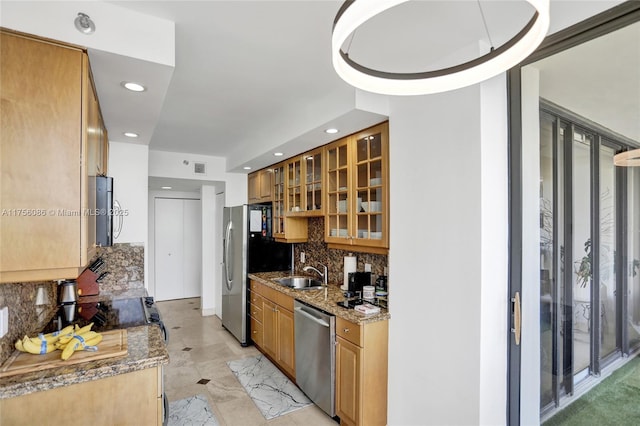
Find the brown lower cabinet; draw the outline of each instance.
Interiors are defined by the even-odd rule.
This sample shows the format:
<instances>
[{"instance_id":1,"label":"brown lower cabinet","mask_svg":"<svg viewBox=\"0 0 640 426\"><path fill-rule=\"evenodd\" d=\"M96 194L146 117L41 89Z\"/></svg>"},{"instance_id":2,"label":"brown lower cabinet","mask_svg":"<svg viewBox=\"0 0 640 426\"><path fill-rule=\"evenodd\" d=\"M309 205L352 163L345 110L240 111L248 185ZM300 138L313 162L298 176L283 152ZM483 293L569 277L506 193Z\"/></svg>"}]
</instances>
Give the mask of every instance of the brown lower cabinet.
<instances>
[{"instance_id":1,"label":"brown lower cabinet","mask_svg":"<svg viewBox=\"0 0 640 426\"><path fill-rule=\"evenodd\" d=\"M284 372L295 381L295 345L293 311L293 298L252 280L250 284L251 293L250 297L251 305L250 313L251 321L251 335L255 345L266 355ZM257 321L260 314L262 321ZM257 314L253 315L254 307ZM258 314L258 307L261 313Z\"/></svg>"},{"instance_id":2,"label":"brown lower cabinet","mask_svg":"<svg viewBox=\"0 0 640 426\"><path fill-rule=\"evenodd\" d=\"M362 324L356 324L336 316L336 414L340 417L341 425L356 426L384 426L387 422L388 334L388 320ZM251 279L250 286L250 314L251 334L254 344L284 372L295 381L295 346L294 333L293 298Z\"/></svg>"},{"instance_id":3,"label":"brown lower cabinet","mask_svg":"<svg viewBox=\"0 0 640 426\"><path fill-rule=\"evenodd\" d=\"M336 322L337 343L336 348L336 414L340 417L341 425L349 425L384 426L387 422L387 383L388 361L388 321L381 321L359 325L337 317Z\"/></svg>"},{"instance_id":4,"label":"brown lower cabinet","mask_svg":"<svg viewBox=\"0 0 640 426\"><path fill-rule=\"evenodd\" d=\"M162 367L155 367L100 379L61 387L11 398L0 400L0 425L64 424L72 424L87 423L93 426L130 425L162 425L163 410L162 391Z\"/></svg>"}]
</instances>

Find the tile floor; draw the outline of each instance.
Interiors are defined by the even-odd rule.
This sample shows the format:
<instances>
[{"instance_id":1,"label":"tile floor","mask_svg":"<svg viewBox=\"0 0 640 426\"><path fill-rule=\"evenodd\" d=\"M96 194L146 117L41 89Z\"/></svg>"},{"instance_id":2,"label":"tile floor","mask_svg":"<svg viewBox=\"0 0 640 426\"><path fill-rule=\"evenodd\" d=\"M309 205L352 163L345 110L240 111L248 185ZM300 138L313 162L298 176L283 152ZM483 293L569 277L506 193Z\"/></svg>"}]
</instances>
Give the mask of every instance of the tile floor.
<instances>
[{"instance_id":1,"label":"tile floor","mask_svg":"<svg viewBox=\"0 0 640 426\"><path fill-rule=\"evenodd\" d=\"M170 336L169 345L170 363L164 369L165 391L170 402L200 394L206 395L216 417L221 426L236 426L270 425L289 426L299 425L310 426L337 426L335 422L321 410L313 405L267 421L260 412L226 364L227 361L258 355L259 351L253 345L243 349L233 336L222 327L220 320L216 316L202 317L200 313L200 298L158 302L159 309Z\"/></svg>"}]
</instances>

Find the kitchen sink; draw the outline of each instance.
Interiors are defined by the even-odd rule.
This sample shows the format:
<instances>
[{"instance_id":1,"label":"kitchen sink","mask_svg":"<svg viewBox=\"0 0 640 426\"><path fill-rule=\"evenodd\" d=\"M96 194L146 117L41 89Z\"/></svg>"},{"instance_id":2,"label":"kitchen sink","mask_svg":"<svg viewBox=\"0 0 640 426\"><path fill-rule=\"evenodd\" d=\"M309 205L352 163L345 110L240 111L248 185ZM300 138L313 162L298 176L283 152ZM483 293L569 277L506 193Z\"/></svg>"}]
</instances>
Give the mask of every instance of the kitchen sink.
<instances>
[{"instance_id":1,"label":"kitchen sink","mask_svg":"<svg viewBox=\"0 0 640 426\"><path fill-rule=\"evenodd\" d=\"M319 289L323 287L322 281L315 279L307 277L284 277L280 278L274 279L274 281L281 285L295 289L300 290Z\"/></svg>"}]
</instances>

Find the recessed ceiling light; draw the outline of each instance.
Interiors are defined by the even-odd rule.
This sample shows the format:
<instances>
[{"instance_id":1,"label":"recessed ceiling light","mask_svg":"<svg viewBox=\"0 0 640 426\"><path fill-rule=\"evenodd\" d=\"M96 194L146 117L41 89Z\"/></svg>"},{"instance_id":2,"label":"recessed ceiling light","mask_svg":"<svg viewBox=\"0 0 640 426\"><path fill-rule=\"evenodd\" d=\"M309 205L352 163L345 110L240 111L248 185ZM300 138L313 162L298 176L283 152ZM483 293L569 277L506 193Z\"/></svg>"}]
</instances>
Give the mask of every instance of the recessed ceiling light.
<instances>
[{"instance_id":1,"label":"recessed ceiling light","mask_svg":"<svg viewBox=\"0 0 640 426\"><path fill-rule=\"evenodd\" d=\"M251 167L250 166L246 166L242 168L245 170L251 170Z\"/></svg>"},{"instance_id":2,"label":"recessed ceiling light","mask_svg":"<svg viewBox=\"0 0 640 426\"><path fill-rule=\"evenodd\" d=\"M138 92L142 92L146 90L145 86L142 85L138 83L132 82L126 82L124 81L120 83L123 87L131 91Z\"/></svg>"},{"instance_id":3,"label":"recessed ceiling light","mask_svg":"<svg viewBox=\"0 0 640 426\"><path fill-rule=\"evenodd\" d=\"M281 152L275 152L273 155L277 157L283 156L285 154Z\"/></svg>"},{"instance_id":4,"label":"recessed ceiling light","mask_svg":"<svg viewBox=\"0 0 640 426\"><path fill-rule=\"evenodd\" d=\"M161 189L165 190L169 190L173 188L170 186L162 186Z\"/></svg>"},{"instance_id":5,"label":"recessed ceiling light","mask_svg":"<svg viewBox=\"0 0 640 426\"><path fill-rule=\"evenodd\" d=\"M77 30L85 35L89 35L94 33L96 28L94 23L89 16L81 12L80 11L74 21L74 24Z\"/></svg>"},{"instance_id":6,"label":"recessed ceiling light","mask_svg":"<svg viewBox=\"0 0 640 426\"><path fill-rule=\"evenodd\" d=\"M123 134L128 137L131 138L136 138L140 136L137 133L133 132L124 132Z\"/></svg>"},{"instance_id":7,"label":"recessed ceiling light","mask_svg":"<svg viewBox=\"0 0 640 426\"><path fill-rule=\"evenodd\" d=\"M333 134L338 133L339 130L335 128L329 128L325 130L325 133L329 134Z\"/></svg>"}]
</instances>

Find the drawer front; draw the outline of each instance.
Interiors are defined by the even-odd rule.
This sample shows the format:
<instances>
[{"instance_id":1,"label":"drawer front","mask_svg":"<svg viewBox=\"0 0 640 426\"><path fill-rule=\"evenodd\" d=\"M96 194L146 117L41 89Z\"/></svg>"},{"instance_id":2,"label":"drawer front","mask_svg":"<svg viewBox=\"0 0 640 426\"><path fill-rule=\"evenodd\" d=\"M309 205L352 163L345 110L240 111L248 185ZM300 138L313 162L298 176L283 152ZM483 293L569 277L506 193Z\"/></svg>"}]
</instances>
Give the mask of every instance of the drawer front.
<instances>
[{"instance_id":1,"label":"drawer front","mask_svg":"<svg viewBox=\"0 0 640 426\"><path fill-rule=\"evenodd\" d=\"M250 303L253 304L257 305L259 307L263 306L262 305L262 298L259 294L252 290L250 293Z\"/></svg>"},{"instance_id":2,"label":"drawer front","mask_svg":"<svg viewBox=\"0 0 640 426\"><path fill-rule=\"evenodd\" d=\"M250 326L251 338L256 345L262 347L263 345L263 324L252 317L250 321Z\"/></svg>"},{"instance_id":3,"label":"drawer front","mask_svg":"<svg viewBox=\"0 0 640 426\"><path fill-rule=\"evenodd\" d=\"M345 339L358 346L362 346L362 327L358 325L337 316L336 321L336 334L341 337Z\"/></svg>"},{"instance_id":4,"label":"drawer front","mask_svg":"<svg viewBox=\"0 0 640 426\"><path fill-rule=\"evenodd\" d=\"M266 286L262 286L262 290L260 293L263 297L270 300L275 303L277 303L277 295L281 293L276 290Z\"/></svg>"},{"instance_id":5,"label":"drawer front","mask_svg":"<svg viewBox=\"0 0 640 426\"><path fill-rule=\"evenodd\" d=\"M250 314L251 318L252 318L261 323L262 323L263 319L263 312L261 306L262 306L262 302L261 301L259 306L252 303L251 303L249 307L250 309Z\"/></svg>"},{"instance_id":6,"label":"drawer front","mask_svg":"<svg viewBox=\"0 0 640 426\"><path fill-rule=\"evenodd\" d=\"M252 293L255 293L261 295L263 294L263 289L266 287L261 284L253 280L251 280L250 283L250 289Z\"/></svg>"},{"instance_id":7,"label":"drawer front","mask_svg":"<svg viewBox=\"0 0 640 426\"><path fill-rule=\"evenodd\" d=\"M293 312L293 309L294 301L293 297L287 295L283 293L277 293L276 303L282 307L292 312Z\"/></svg>"}]
</instances>

